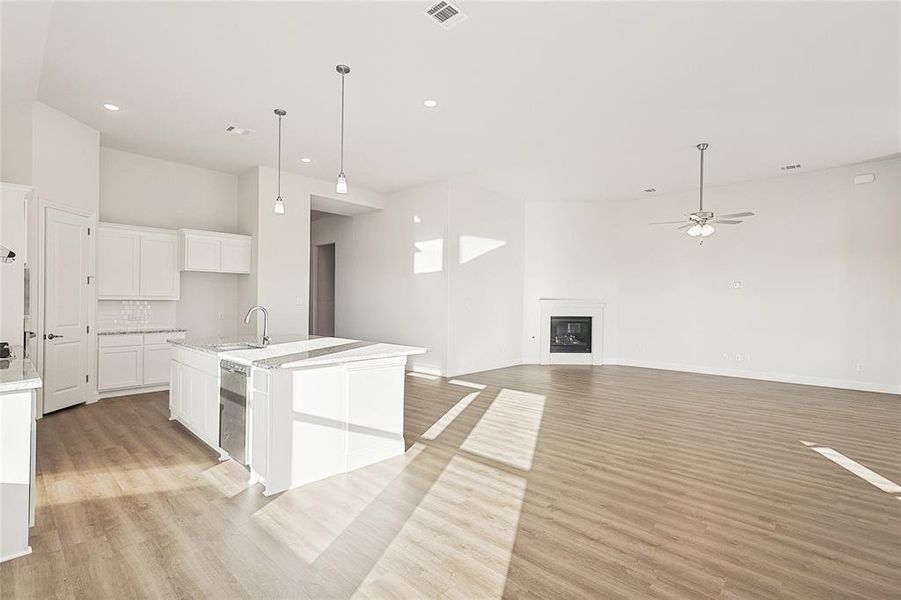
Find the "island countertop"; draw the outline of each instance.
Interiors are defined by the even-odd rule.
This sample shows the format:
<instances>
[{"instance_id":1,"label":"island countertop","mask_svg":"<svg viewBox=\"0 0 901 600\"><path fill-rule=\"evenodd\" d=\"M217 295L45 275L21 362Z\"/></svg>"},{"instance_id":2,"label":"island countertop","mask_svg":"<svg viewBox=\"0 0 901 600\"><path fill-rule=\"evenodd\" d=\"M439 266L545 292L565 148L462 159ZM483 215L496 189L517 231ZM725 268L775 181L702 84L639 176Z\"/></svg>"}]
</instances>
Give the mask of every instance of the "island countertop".
<instances>
[{"instance_id":1,"label":"island countertop","mask_svg":"<svg viewBox=\"0 0 901 600\"><path fill-rule=\"evenodd\" d=\"M42 387L42 380L30 360L25 356L22 346L10 346L11 356L5 359L0 359L0 393L23 390L34 389Z\"/></svg>"},{"instance_id":2,"label":"island countertop","mask_svg":"<svg viewBox=\"0 0 901 600\"><path fill-rule=\"evenodd\" d=\"M422 354L426 352L425 348L341 338L300 335L273 336L270 345L258 348L234 349L228 347L241 344L260 344L260 338L256 336L232 336L217 338L190 338L183 340L172 340L172 344L194 350L218 355L222 359L245 365L268 369L287 369Z\"/></svg>"}]
</instances>

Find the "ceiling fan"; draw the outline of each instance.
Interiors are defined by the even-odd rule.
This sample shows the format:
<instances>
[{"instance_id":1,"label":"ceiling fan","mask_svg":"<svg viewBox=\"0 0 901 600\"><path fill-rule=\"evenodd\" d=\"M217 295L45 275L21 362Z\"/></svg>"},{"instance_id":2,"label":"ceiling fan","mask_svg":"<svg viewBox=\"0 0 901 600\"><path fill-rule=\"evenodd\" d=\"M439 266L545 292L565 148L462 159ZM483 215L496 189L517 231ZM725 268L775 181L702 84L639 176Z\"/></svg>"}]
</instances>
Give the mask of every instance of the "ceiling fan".
<instances>
[{"instance_id":1,"label":"ceiling fan","mask_svg":"<svg viewBox=\"0 0 901 600\"><path fill-rule=\"evenodd\" d=\"M675 221L650 223L654 225L665 224L680 224L679 230L685 229L687 234L692 237L698 237L701 241L715 232L714 224L732 225L743 223L738 218L754 216L754 212L742 212L716 216L712 211L704 210L703 199L704 153L708 147L708 143L699 143L696 148L700 151L700 173L699 210L688 215L688 221Z\"/></svg>"}]
</instances>

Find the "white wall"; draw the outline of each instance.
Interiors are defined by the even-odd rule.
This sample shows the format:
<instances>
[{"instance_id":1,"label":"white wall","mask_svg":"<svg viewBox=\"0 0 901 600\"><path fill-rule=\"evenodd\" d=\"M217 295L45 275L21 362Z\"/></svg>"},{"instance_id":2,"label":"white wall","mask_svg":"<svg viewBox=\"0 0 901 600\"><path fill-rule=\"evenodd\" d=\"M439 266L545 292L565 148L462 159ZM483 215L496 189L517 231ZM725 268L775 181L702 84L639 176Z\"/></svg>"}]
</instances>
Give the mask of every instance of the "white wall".
<instances>
[{"instance_id":1,"label":"white wall","mask_svg":"<svg viewBox=\"0 0 901 600\"><path fill-rule=\"evenodd\" d=\"M740 226L723 226L701 246L674 227L647 225L653 221L677 219L696 208L697 193L676 194L609 205L529 204L526 211L526 323L525 358L534 360L537 350L529 328L537 296L594 296L608 299L608 327L614 325L611 355L624 364L889 391L901 389L901 311L899 239L899 199L901 160L893 160L708 189L704 204L719 214L747 210L759 213ZM875 172L876 184L855 186L851 180L856 173ZM733 289L732 281L742 281L742 289Z\"/></svg>"},{"instance_id":2,"label":"white wall","mask_svg":"<svg viewBox=\"0 0 901 600\"><path fill-rule=\"evenodd\" d=\"M524 250L524 219L522 203L474 186L453 182L449 185L447 250L448 288L448 326L447 375L452 376L515 365L521 362L523 314Z\"/></svg>"},{"instance_id":3,"label":"white wall","mask_svg":"<svg viewBox=\"0 0 901 600\"><path fill-rule=\"evenodd\" d=\"M247 310L259 302L258 279L259 248L258 239L260 200L259 196L260 180L260 170L256 167L240 175L238 183L237 233L252 236L252 259L251 274L238 278L237 285L237 307L238 311L237 330L243 334L261 334L263 324L252 321L247 326L243 322L243 317Z\"/></svg>"},{"instance_id":4,"label":"white wall","mask_svg":"<svg viewBox=\"0 0 901 600\"><path fill-rule=\"evenodd\" d=\"M39 217L41 203L48 201L87 213L92 224L96 221L99 210L99 172L100 136L99 132L68 116L41 103L34 102L32 106L32 173L33 195L37 200L30 203L28 223L28 241L31 251L37 253L43 241L39 234ZM30 261L35 315L38 321L33 325L39 341L44 333L43 328L44 292L40 283L43 277L40 262ZM92 332L88 338L88 370L96 382L95 288L88 286L88 322ZM43 370L42 344L37 344L37 369ZM38 390L38 412L42 413L42 391ZM88 268L93 273L93 263Z\"/></svg>"},{"instance_id":5,"label":"white wall","mask_svg":"<svg viewBox=\"0 0 901 600\"><path fill-rule=\"evenodd\" d=\"M418 370L435 373L445 373L447 346L447 259L446 252L448 187L445 182L411 189L387 196L384 210L351 217L332 217L315 221L312 225L312 244L336 243L336 303L335 332L340 337L391 342L426 347L428 354L411 357L410 366Z\"/></svg>"},{"instance_id":6,"label":"white wall","mask_svg":"<svg viewBox=\"0 0 901 600\"><path fill-rule=\"evenodd\" d=\"M237 193L238 177L232 174L210 170L103 147L100 151L101 221L165 228L190 228L235 233L237 225Z\"/></svg>"},{"instance_id":7,"label":"white wall","mask_svg":"<svg viewBox=\"0 0 901 600\"><path fill-rule=\"evenodd\" d=\"M312 222L312 245L336 243L336 336L383 341L427 347L428 354L411 358L411 369L450 376L518 364L521 357L523 274L523 204L476 187L454 182L442 182L409 189L389 196L381 211L350 217L331 217Z\"/></svg>"},{"instance_id":8,"label":"white wall","mask_svg":"<svg viewBox=\"0 0 901 600\"><path fill-rule=\"evenodd\" d=\"M548 202L544 203L527 203L525 210L525 261L523 323L523 363L539 363L539 346L540 298L566 298L602 300L606 302L603 327L604 362L615 362L618 350L619 263L617 255L617 206L607 203Z\"/></svg>"},{"instance_id":9,"label":"white wall","mask_svg":"<svg viewBox=\"0 0 901 600\"><path fill-rule=\"evenodd\" d=\"M33 105L32 168L33 185L36 194L43 200L73 207L96 215L99 209L100 189L99 177L100 165L100 133L65 114L36 101Z\"/></svg>"},{"instance_id":10,"label":"white wall","mask_svg":"<svg viewBox=\"0 0 901 600\"><path fill-rule=\"evenodd\" d=\"M235 233L238 228L238 178L234 175L162 160L108 148L100 148L100 221L170 229L190 228ZM180 299L176 302L175 325L186 328L191 336L211 337L235 334L237 327L237 288L241 275L189 272L182 272L180 278ZM156 314L169 314L169 311L157 310Z\"/></svg>"}]
</instances>

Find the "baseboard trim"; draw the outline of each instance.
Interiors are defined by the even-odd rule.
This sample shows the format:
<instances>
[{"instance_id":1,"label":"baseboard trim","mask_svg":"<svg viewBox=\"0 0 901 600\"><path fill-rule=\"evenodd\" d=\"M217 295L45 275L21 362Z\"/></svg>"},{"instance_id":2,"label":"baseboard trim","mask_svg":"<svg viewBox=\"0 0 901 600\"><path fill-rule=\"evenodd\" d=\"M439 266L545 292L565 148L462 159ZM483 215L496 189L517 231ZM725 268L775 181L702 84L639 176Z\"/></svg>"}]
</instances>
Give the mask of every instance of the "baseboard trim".
<instances>
[{"instance_id":1,"label":"baseboard trim","mask_svg":"<svg viewBox=\"0 0 901 600\"><path fill-rule=\"evenodd\" d=\"M621 359L614 363L608 362L604 364L616 364L624 366L693 373L732 377L782 383L786 383L860 391L894 394L901 394L901 385L884 384L798 375L753 371L743 371L731 369L714 368L695 365L626 359Z\"/></svg>"},{"instance_id":2,"label":"baseboard trim","mask_svg":"<svg viewBox=\"0 0 901 600\"><path fill-rule=\"evenodd\" d=\"M411 364L410 365L408 361L407 370L410 371L440 377L444 376L441 369L437 368L420 365Z\"/></svg>"},{"instance_id":3,"label":"baseboard trim","mask_svg":"<svg viewBox=\"0 0 901 600\"><path fill-rule=\"evenodd\" d=\"M165 391L169 390L169 384L164 384L162 385L122 389L116 390L112 390L99 393L98 399L105 399L123 396Z\"/></svg>"}]
</instances>

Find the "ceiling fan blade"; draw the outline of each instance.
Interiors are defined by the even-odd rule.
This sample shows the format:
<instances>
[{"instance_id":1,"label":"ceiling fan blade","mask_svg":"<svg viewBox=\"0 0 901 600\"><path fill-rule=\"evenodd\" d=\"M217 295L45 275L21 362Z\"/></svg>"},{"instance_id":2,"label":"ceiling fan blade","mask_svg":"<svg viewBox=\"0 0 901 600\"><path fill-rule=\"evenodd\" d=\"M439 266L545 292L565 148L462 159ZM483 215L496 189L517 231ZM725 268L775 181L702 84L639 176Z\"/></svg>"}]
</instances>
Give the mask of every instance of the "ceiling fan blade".
<instances>
[{"instance_id":1,"label":"ceiling fan blade","mask_svg":"<svg viewBox=\"0 0 901 600\"><path fill-rule=\"evenodd\" d=\"M707 221L711 223L724 224L738 224L744 222L741 220L730 220L718 219L714 219L710 221Z\"/></svg>"},{"instance_id":2,"label":"ceiling fan blade","mask_svg":"<svg viewBox=\"0 0 901 600\"><path fill-rule=\"evenodd\" d=\"M690 223L685 224L680 227L677 228L677 230L686 229L696 224L694 222L690 222Z\"/></svg>"},{"instance_id":3,"label":"ceiling fan blade","mask_svg":"<svg viewBox=\"0 0 901 600\"><path fill-rule=\"evenodd\" d=\"M679 221L659 222L654 222L650 223L651 225L670 224L678 224L685 223L685 220L679 220Z\"/></svg>"},{"instance_id":4,"label":"ceiling fan blade","mask_svg":"<svg viewBox=\"0 0 901 600\"><path fill-rule=\"evenodd\" d=\"M751 212L738 212L740 213L735 213L723 215L718 215L717 218L731 219L732 218L744 217L755 216L755 213Z\"/></svg>"}]
</instances>

